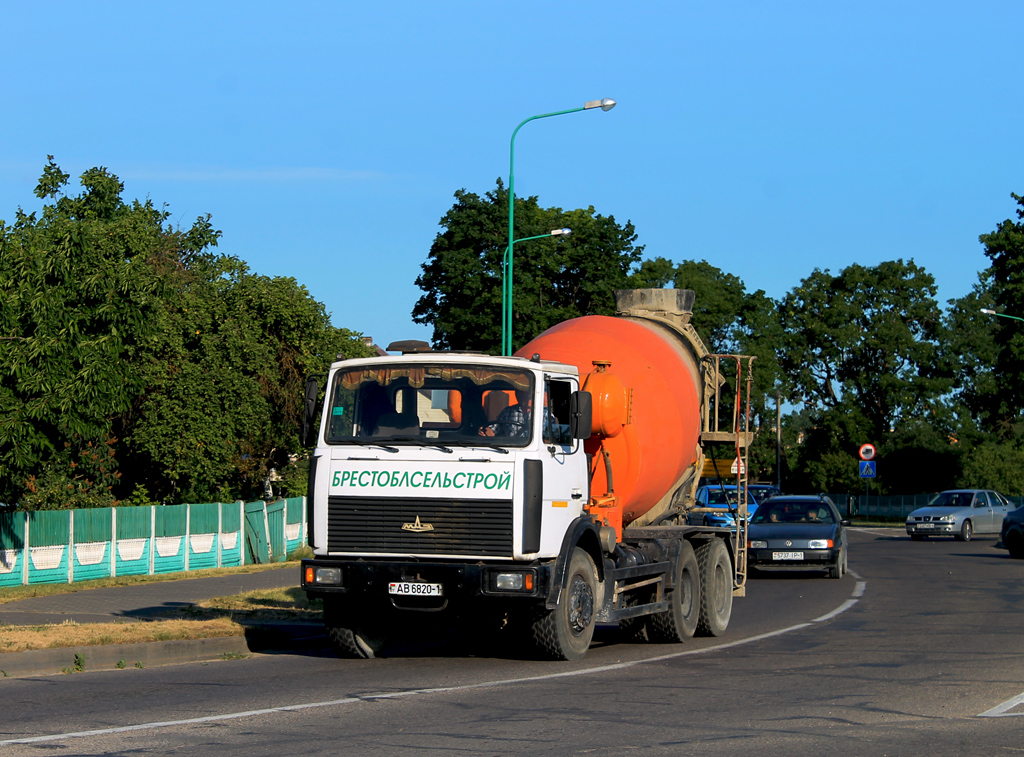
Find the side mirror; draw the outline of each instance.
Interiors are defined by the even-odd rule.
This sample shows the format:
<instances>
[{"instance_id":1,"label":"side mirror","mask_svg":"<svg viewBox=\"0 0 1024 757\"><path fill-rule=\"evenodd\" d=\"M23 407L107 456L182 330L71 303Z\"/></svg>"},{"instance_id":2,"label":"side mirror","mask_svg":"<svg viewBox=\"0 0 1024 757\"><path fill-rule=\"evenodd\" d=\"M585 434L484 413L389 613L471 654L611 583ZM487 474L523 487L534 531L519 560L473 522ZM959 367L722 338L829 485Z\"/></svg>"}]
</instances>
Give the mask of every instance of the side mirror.
<instances>
[{"instance_id":1,"label":"side mirror","mask_svg":"<svg viewBox=\"0 0 1024 757\"><path fill-rule=\"evenodd\" d=\"M311 377L306 380L304 411L301 433L301 442L304 447L312 447L314 443L314 438L317 402L319 391L318 381L315 378Z\"/></svg>"},{"instance_id":2,"label":"side mirror","mask_svg":"<svg viewBox=\"0 0 1024 757\"><path fill-rule=\"evenodd\" d=\"M588 440L591 435L593 418L592 407L592 396L590 392L582 391L572 392L570 403L570 433L573 439Z\"/></svg>"}]
</instances>

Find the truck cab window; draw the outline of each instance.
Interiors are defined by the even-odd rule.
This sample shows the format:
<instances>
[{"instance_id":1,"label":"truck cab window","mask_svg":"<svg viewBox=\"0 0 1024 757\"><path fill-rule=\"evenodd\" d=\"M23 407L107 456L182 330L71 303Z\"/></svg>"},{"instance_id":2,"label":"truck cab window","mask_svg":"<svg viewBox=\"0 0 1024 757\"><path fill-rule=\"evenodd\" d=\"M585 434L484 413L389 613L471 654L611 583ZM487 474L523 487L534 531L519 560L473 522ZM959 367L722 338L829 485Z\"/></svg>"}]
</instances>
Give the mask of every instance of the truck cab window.
<instances>
[{"instance_id":1,"label":"truck cab window","mask_svg":"<svg viewBox=\"0 0 1024 757\"><path fill-rule=\"evenodd\" d=\"M527 371L469 365L435 365L423 362L406 365L390 365L385 369L366 367L336 372L331 390L326 439L328 444L381 443L391 445L427 445L432 444L478 446L484 445L525 446L531 439L530 426L514 421L524 413L516 395L531 398L535 386L532 374Z\"/></svg>"},{"instance_id":2,"label":"truck cab window","mask_svg":"<svg viewBox=\"0 0 1024 757\"><path fill-rule=\"evenodd\" d=\"M569 430L570 406L572 387L569 381L547 379L545 383L544 403L545 409L543 427L543 441L547 444L572 445L572 441Z\"/></svg>"}]
</instances>

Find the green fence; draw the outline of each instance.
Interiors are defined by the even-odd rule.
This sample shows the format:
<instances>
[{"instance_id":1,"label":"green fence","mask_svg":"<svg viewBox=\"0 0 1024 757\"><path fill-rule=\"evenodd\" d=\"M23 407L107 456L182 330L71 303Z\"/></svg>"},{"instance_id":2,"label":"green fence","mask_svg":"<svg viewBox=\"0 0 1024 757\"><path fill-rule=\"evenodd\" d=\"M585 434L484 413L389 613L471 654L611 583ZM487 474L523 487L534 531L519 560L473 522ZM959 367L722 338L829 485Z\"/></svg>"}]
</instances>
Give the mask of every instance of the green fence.
<instances>
[{"instance_id":1,"label":"green fence","mask_svg":"<svg viewBox=\"0 0 1024 757\"><path fill-rule=\"evenodd\" d=\"M913 495L882 495L828 494L842 514L848 517L898 519L906 518L912 511L926 506L938 493L928 493ZM1024 502L1024 497L1006 497L1016 507L1020 507Z\"/></svg>"},{"instance_id":2,"label":"green fence","mask_svg":"<svg viewBox=\"0 0 1024 757\"><path fill-rule=\"evenodd\" d=\"M157 574L282 560L306 543L305 502L303 497L273 502L184 504L169 506L103 508L80 510L0 513L0 587L40 583L66 583L118 576ZM256 539L249 540L245 532L249 523L258 524Z\"/></svg>"}]
</instances>

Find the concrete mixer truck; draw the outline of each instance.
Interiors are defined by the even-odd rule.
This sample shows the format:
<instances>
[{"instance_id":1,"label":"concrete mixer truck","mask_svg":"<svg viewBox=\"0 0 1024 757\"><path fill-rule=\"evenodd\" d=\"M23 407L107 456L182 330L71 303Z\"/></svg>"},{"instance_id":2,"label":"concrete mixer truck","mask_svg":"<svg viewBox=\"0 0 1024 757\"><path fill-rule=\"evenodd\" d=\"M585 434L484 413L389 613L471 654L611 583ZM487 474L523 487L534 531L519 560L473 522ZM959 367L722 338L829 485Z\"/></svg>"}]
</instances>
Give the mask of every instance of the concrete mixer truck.
<instances>
[{"instance_id":1,"label":"concrete mixer truck","mask_svg":"<svg viewBox=\"0 0 1024 757\"><path fill-rule=\"evenodd\" d=\"M739 512L732 529L693 525L694 494L709 443L724 443L742 460L752 437L743 418L753 357L710 355L690 323L694 293L686 290L617 291L617 316L585 316L555 325L509 357L431 351L424 342L392 344L394 355L337 361L329 370L322 409L316 380L307 382L304 436L312 451L308 495L308 539L315 557L303 561L301 584L309 597L322 599L328 636L340 655L366 658L379 655L390 639L415 632L427 619L456 627L470 620L490 619L531 641L542 654L573 661L586 655L597 623L618 623L636 637L678 643L695 634L720 636L729 624L734 596L743 596L745 581L745 512Z\"/></svg>"}]
</instances>

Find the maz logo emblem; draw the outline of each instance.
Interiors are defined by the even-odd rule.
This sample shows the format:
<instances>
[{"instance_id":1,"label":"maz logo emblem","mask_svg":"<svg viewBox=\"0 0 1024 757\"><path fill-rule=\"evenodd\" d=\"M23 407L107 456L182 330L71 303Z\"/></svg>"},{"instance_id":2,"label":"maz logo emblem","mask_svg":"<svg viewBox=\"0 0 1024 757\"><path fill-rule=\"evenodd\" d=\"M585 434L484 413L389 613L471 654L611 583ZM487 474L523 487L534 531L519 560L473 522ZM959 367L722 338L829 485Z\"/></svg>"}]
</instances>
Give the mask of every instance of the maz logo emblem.
<instances>
[{"instance_id":1,"label":"maz logo emblem","mask_svg":"<svg viewBox=\"0 0 1024 757\"><path fill-rule=\"evenodd\" d=\"M422 524L417 514L415 523L404 523L401 530L405 530L419 533L433 531L434 529L433 524Z\"/></svg>"}]
</instances>

